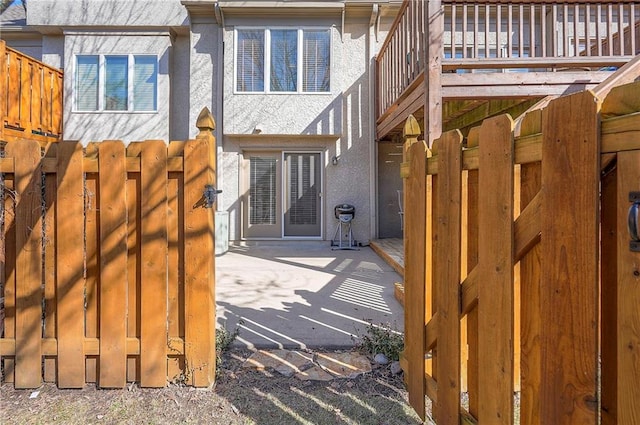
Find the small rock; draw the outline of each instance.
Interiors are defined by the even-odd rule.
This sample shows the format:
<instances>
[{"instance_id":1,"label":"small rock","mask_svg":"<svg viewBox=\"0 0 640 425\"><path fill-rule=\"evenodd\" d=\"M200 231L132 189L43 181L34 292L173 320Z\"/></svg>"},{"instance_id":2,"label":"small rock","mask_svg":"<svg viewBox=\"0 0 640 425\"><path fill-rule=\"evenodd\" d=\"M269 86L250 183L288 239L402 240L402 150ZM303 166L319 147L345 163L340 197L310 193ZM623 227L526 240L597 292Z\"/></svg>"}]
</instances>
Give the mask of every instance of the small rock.
<instances>
[{"instance_id":1,"label":"small rock","mask_svg":"<svg viewBox=\"0 0 640 425\"><path fill-rule=\"evenodd\" d=\"M379 353L374 356L374 362L378 364L385 365L389 362L388 358L383 354L381 353Z\"/></svg>"},{"instance_id":2,"label":"small rock","mask_svg":"<svg viewBox=\"0 0 640 425\"><path fill-rule=\"evenodd\" d=\"M276 366L275 370L282 375L288 378L293 377L295 373L294 369L288 366L284 365L281 365L277 367Z\"/></svg>"},{"instance_id":3,"label":"small rock","mask_svg":"<svg viewBox=\"0 0 640 425\"><path fill-rule=\"evenodd\" d=\"M401 373L402 371L402 369L399 361L393 361L390 366L390 370L392 374L397 375Z\"/></svg>"}]
</instances>

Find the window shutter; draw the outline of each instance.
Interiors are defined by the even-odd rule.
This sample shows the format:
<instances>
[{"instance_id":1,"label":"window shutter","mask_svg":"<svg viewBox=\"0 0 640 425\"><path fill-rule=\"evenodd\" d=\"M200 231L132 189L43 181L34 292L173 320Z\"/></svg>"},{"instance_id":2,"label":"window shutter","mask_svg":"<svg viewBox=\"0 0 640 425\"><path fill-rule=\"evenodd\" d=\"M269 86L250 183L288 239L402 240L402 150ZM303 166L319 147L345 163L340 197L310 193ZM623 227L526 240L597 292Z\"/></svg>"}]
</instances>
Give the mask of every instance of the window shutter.
<instances>
[{"instance_id":1,"label":"window shutter","mask_svg":"<svg viewBox=\"0 0 640 425\"><path fill-rule=\"evenodd\" d=\"M264 55L265 37L264 30L238 30L237 37L238 41L237 52L237 90L245 92L264 91Z\"/></svg>"},{"instance_id":2,"label":"window shutter","mask_svg":"<svg viewBox=\"0 0 640 425\"><path fill-rule=\"evenodd\" d=\"M270 91L281 92L297 92L298 56L298 30L270 30L271 50L271 66Z\"/></svg>"},{"instance_id":3,"label":"window shutter","mask_svg":"<svg viewBox=\"0 0 640 425\"><path fill-rule=\"evenodd\" d=\"M128 110L128 60L127 56L107 56L105 59L105 79L104 110Z\"/></svg>"},{"instance_id":4,"label":"window shutter","mask_svg":"<svg viewBox=\"0 0 640 425\"><path fill-rule=\"evenodd\" d=\"M133 97L135 111L155 111L157 107L157 60L155 56L135 56L134 61L134 66Z\"/></svg>"},{"instance_id":5,"label":"window shutter","mask_svg":"<svg viewBox=\"0 0 640 425\"><path fill-rule=\"evenodd\" d=\"M304 41L303 62L303 92L328 92L330 88L330 34L328 30L316 31L305 30L303 36Z\"/></svg>"},{"instance_id":6,"label":"window shutter","mask_svg":"<svg viewBox=\"0 0 640 425\"><path fill-rule=\"evenodd\" d=\"M76 83L76 109L79 111L96 111L98 108L98 80L99 56L77 56Z\"/></svg>"}]
</instances>

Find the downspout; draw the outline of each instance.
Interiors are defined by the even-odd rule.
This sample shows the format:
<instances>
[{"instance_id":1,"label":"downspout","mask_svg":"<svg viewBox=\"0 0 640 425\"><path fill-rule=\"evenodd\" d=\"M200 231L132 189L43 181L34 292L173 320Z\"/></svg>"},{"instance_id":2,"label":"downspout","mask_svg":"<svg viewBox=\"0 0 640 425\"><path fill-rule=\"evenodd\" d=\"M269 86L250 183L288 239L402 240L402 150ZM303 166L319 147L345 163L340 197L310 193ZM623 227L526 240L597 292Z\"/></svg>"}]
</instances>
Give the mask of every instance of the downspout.
<instances>
[{"instance_id":1,"label":"downspout","mask_svg":"<svg viewBox=\"0 0 640 425\"><path fill-rule=\"evenodd\" d=\"M378 175L376 131L375 103L376 80L375 76L376 70L375 64L374 43L371 38L374 37L376 45L378 40L378 28L380 17L379 4L373 4L367 43L367 58L369 69L369 117L370 147L369 151L370 173L370 223L370 239L375 239L378 235L378 198L377 194L378 190Z\"/></svg>"},{"instance_id":2,"label":"downspout","mask_svg":"<svg viewBox=\"0 0 640 425\"><path fill-rule=\"evenodd\" d=\"M224 96L224 52L225 46L224 42L225 36L224 15L218 3L216 3L214 9L216 20L219 26L218 32L220 39L219 48L217 53L216 78L216 91L217 95L216 104L217 115L216 119L217 131L217 141L216 145L218 162L216 168L217 182L219 188L224 187L224 174L223 169L220 165L224 150L223 146L224 130L223 132L224 120L224 104L223 100ZM224 192L222 196L223 202L217 202L217 211L225 211L223 204L225 204Z\"/></svg>"}]
</instances>

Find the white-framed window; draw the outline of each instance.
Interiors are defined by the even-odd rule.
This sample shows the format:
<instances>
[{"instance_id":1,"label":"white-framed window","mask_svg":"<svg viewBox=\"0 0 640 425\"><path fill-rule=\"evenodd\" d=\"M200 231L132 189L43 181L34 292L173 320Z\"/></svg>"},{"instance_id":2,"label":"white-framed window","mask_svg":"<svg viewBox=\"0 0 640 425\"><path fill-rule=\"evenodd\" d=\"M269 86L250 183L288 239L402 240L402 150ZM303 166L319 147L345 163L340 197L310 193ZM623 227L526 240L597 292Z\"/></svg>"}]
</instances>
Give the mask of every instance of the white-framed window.
<instances>
[{"instance_id":1,"label":"white-framed window","mask_svg":"<svg viewBox=\"0 0 640 425\"><path fill-rule=\"evenodd\" d=\"M254 92L265 93L326 93L330 91L330 68L331 46L329 29L291 28L238 28L235 32L235 91L241 93Z\"/></svg>"},{"instance_id":2,"label":"white-framed window","mask_svg":"<svg viewBox=\"0 0 640 425\"><path fill-rule=\"evenodd\" d=\"M76 55L75 72L75 83L74 110L79 111L100 111L153 112L157 110L158 57L154 55Z\"/></svg>"}]
</instances>

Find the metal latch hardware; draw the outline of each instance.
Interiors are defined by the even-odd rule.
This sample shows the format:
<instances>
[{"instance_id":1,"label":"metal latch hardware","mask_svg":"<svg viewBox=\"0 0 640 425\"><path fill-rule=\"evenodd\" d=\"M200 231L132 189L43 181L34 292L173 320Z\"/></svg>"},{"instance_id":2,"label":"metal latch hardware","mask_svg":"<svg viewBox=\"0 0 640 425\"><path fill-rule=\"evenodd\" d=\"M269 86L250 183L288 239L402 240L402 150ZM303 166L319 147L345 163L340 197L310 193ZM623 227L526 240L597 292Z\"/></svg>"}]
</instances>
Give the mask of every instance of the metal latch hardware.
<instances>
[{"instance_id":1,"label":"metal latch hardware","mask_svg":"<svg viewBox=\"0 0 640 425\"><path fill-rule=\"evenodd\" d=\"M640 209L640 191L634 191L629 193L629 200L632 204L629 209L628 214L628 229L630 237L630 250L633 252L640 252L640 233L638 228L638 224L639 220L638 213Z\"/></svg>"},{"instance_id":2,"label":"metal latch hardware","mask_svg":"<svg viewBox=\"0 0 640 425\"><path fill-rule=\"evenodd\" d=\"M201 207L211 209L216 200L218 194L223 192L219 190L212 185L205 185L202 197L198 201L193 207L194 209Z\"/></svg>"}]
</instances>

